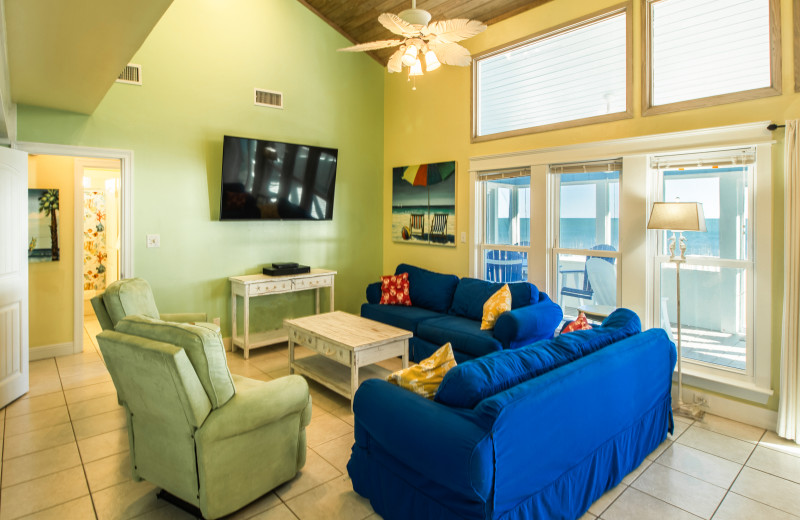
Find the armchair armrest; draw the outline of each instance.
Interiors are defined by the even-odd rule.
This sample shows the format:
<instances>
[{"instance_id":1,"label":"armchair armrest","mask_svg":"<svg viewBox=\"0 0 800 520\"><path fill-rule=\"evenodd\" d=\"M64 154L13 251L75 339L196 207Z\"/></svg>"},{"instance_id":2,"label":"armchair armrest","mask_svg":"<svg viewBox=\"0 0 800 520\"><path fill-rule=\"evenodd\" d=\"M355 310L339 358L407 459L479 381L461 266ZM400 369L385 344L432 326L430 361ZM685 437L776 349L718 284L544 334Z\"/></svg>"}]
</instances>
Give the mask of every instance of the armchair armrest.
<instances>
[{"instance_id":1,"label":"armchair armrest","mask_svg":"<svg viewBox=\"0 0 800 520\"><path fill-rule=\"evenodd\" d=\"M368 285L366 289L366 294L367 302L371 304L376 304L380 302L381 294L381 282L376 282Z\"/></svg>"},{"instance_id":2,"label":"armchair armrest","mask_svg":"<svg viewBox=\"0 0 800 520\"><path fill-rule=\"evenodd\" d=\"M354 404L356 445L371 451L376 444L386 452L396 456L400 464L406 464L427 481L434 481L464 496L479 497L484 501L491 495L494 467L494 450L490 431L482 427L471 419L472 412L448 407L425 398L380 379L371 379L362 383L355 396Z\"/></svg>"},{"instance_id":3,"label":"armchair armrest","mask_svg":"<svg viewBox=\"0 0 800 520\"><path fill-rule=\"evenodd\" d=\"M198 438L207 442L221 440L254 430L294 413L301 413L301 428L309 424L311 413L311 401L307 383L302 376L292 375L266 382L235 375L233 377L237 392L227 403L210 414L197 433Z\"/></svg>"},{"instance_id":4,"label":"armchair armrest","mask_svg":"<svg viewBox=\"0 0 800 520\"><path fill-rule=\"evenodd\" d=\"M181 323L198 322L207 322L207 313L160 313L159 318L163 321L168 321Z\"/></svg>"},{"instance_id":5,"label":"armchair armrest","mask_svg":"<svg viewBox=\"0 0 800 520\"><path fill-rule=\"evenodd\" d=\"M493 330L494 337L502 343L504 348L517 348L532 343L541 339L547 339L552 337L556 328L563 318L563 312L560 306L551 301L545 293L540 293L540 298L538 302L533 304L508 311L500 315Z\"/></svg>"}]
</instances>

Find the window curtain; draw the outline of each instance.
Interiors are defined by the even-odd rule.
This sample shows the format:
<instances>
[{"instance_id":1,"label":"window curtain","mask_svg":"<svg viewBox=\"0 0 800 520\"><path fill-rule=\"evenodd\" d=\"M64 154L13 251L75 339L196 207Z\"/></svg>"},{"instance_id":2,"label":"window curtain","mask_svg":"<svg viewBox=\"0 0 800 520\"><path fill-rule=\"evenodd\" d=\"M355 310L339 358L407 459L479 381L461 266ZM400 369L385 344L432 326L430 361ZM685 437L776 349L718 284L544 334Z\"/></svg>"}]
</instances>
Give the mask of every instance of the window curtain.
<instances>
[{"instance_id":1,"label":"window curtain","mask_svg":"<svg viewBox=\"0 0 800 520\"><path fill-rule=\"evenodd\" d=\"M781 352L780 397L777 432L779 436L794 440L800 444L800 170L800 120L786 121L785 137L784 178L784 284L783 319Z\"/></svg>"}]
</instances>

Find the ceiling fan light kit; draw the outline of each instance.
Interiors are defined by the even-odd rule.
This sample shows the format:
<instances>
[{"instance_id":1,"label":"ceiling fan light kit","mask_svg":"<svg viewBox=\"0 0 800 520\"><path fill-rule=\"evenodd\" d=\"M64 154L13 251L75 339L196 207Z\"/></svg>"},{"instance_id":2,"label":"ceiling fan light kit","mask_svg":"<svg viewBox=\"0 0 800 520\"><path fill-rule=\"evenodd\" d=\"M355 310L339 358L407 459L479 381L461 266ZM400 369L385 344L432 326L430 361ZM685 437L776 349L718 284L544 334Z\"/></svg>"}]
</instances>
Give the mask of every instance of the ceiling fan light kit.
<instances>
[{"instance_id":1,"label":"ceiling fan light kit","mask_svg":"<svg viewBox=\"0 0 800 520\"><path fill-rule=\"evenodd\" d=\"M424 10L416 8L416 0L412 0L412 8L404 11L397 15L390 13L382 13L377 20L391 32L403 37L403 39L380 40L356 45L338 50L351 52L368 51L392 47L399 47L388 60L387 68L390 73L401 72L404 66L408 68L409 81L423 75L422 60L425 60L425 71L431 72L439 68L442 64L457 66L469 66L472 60L470 52L456 42L475 36L487 28L482 22L466 19L454 19L431 22L431 14ZM416 90L415 82L411 90Z\"/></svg>"}]
</instances>

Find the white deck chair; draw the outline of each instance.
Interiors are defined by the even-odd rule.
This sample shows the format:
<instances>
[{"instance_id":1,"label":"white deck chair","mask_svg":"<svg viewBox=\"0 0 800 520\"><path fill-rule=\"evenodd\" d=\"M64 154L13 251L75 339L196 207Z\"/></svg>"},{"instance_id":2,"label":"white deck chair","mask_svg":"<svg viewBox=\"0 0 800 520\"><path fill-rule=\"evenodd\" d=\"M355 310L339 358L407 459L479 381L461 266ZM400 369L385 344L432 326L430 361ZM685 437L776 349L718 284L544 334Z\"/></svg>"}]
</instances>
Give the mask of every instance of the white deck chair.
<instances>
[{"instance_id":1,"label":"white deck chair","mask_svg":"<svg viewBox=\"0 0 800 520\"><path fill-rule=\"evenodd\" d=\"M616 306L616 267L604 259L595 257L589 258L586 262L586 270L589 281L594 292L593 297L593 303L597 305Z\"/></svg>"}]
</instances>

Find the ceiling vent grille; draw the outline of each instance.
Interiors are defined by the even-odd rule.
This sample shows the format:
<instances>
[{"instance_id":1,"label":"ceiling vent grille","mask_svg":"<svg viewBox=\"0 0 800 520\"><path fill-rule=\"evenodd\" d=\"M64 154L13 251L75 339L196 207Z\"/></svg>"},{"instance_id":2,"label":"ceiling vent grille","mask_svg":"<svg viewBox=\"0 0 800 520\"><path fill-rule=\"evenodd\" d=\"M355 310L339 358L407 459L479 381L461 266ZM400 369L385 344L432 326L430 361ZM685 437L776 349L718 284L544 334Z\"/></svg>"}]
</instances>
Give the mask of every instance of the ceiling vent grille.
<instances>
[{"instance_id":1,"label":"ceiling vent grille","mask_svg":"<svg viewBox=\"0 0 800 520\"><path fill-rule=\"evenodd\" d=\"M128 64L123 70L120 74L116 81L116 82L129 84L142 85L142 74L141 65L132 64Z\"/></svg>"},{"instance_id":2,"label":"ceiling vent grille","mask_svg":"<svg viewBox=\"0 0 800 520\"><path fill-rule=\"evenodd\" d=\"M258 106L263 106L275 108L283 108L283 96L281 92L271 91L256 88L254 89L255 93L254 103Z\"/></svg>"}]
</instances>

